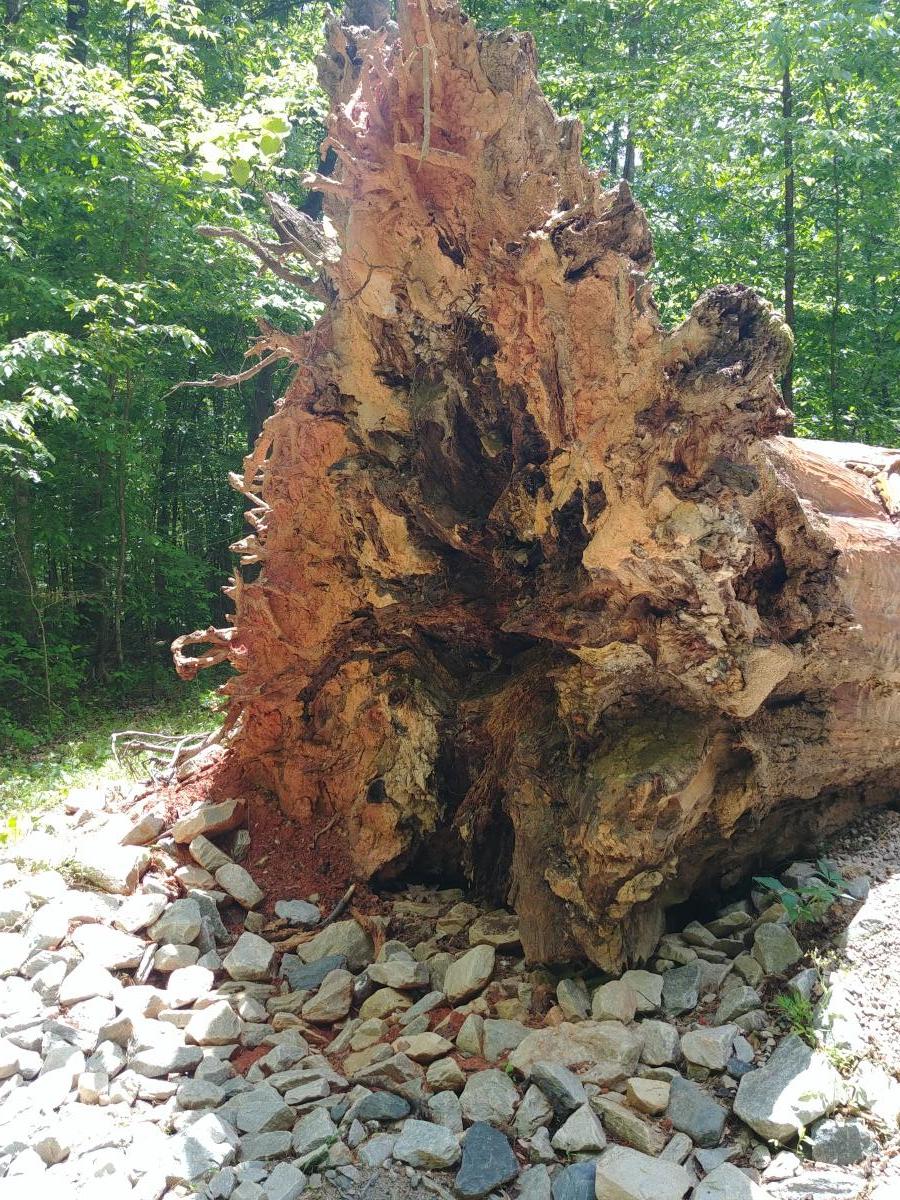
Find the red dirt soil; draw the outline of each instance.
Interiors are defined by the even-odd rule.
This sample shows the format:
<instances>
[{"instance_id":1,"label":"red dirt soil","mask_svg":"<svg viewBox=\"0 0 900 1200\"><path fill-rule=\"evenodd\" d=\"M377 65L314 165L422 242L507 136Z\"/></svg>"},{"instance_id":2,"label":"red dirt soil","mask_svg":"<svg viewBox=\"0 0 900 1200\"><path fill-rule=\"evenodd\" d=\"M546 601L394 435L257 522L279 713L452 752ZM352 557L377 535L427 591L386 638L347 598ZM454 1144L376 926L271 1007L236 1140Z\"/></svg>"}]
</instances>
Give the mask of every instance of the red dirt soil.
<instances>
[{"instance_id":1,"label":"red dirt soil","mask_svg":"<svg viewBox=\"0 0 900 1200\"><path fill-rule=\"evenodd\" d=\"M227 756L224 761L212 763L186 780L144 795L140 802L141 809L159 809L169 825L201 802L210 803L238 795L246 796L250 849L243 863L265 894L262 911L272 913L276 900L304 898L317 893L323 915L327 915L353 882L357 884L351 907L365 913L379 912L382 905L364 882L355 879L351 860L339 828L327 829L327 818L315 826L304 827L287 817L269 795L259 789L247 787L240 771Z\"/></svg>"}]
</instances>

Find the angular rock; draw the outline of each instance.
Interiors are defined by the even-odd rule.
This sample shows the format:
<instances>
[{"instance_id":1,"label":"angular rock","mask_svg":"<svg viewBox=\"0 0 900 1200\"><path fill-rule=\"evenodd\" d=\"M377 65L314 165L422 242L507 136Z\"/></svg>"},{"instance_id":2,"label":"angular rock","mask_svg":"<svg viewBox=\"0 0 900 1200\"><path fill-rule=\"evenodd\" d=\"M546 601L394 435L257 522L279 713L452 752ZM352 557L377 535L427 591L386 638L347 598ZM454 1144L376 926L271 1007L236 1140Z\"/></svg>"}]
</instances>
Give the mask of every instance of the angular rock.
<instances>
[{"instance_id":1,"label":"angular rock","mask_svg":"<svg viewBox=\"0 0 900 1200\"><path fill-rule=\"evenodd\" d=\"M670 1085L667 1081L653 1079L633 1078L627 1081L626 1096L629 1105L638 1111L655 1116L662 1114L666 1110L669 1101Z\"/></svg>"},{"instance_id":2,"label":"angular rock","mask_svg":"<svg viewBox=\"0 0 900 1200\"><path fill-rule=\"evenodd\" d=\"M483 1055L488 1062L495 1062L504 1057L524 1040L530 1030L519 1021L486 1019L483 1028Z\"/></svg>"},{"instance_id":3,"label":"angular rock","mask_svg":"<svg viewBox=\"0 0 900 1200\"><path fill-rule=\"evenodd\" d=\"M177 1107L183 1110L192 1111L219 1107L225 1097L222 1087L207 1080L194 1078L186 1080L179 1085L176 1095L176 1101Z\"/></svg>"},{"instance_id":4,"label":"angular rock","mask_svg":"<svg viewBox=\"0 0 900 1200\"><path fill-rule=\"evenodd\" d=\"M636 995L636 1013L658 1012L662 1004L663 975L638 969L626 971L622 976L622 982L628 985Z\"/></svg>"},{"instance_id":5,"label":"angular rock","mask_svg":"<svg viewBox=\"0 0 900 1200\"><path fill-rule=\"evenodd\" d=\"M731 1164L726 1162L718 1166L707 1175L694 1191L692 1200L771 1200L771 1194L752 1180L747 1174Z\"/></svg>"},{"instance_id":6,"label":"angular rock","mask_svg":"<svg viewBox=\"0 0 900 1200\"><path fill-rule=\"evenodd\" d=\"M481 991L491 979L494 970L496 953L493 947L488 945L477 945L452 963L448 969L444 981L443 989L450 1004L457 1004L472 997Z\"/></svg>"},{"instance_id":7,"label":"angular rock","mask_svg":"<svg viewBox=\"0 0 900 1200\"><path fill-rule=\"evenodd\" d=\"M552 1147L564 1154L596 1153L606 1147L606 1138L602 1126L589 1103L584 1103L567 1118L552 1138Z\"/></svg>"},{"instance_id":8,"label":"angular rock","mask_svg":"<svg viewBox=\"0 0 900 1200\"><path fill-rule=\"evenodd\" d=\"M510 1126L519 1097L516 1087L505 1073L496 1069L490 1069L470 1075L460 1097L463 1116L471 1123L482 1121L504 1129Z\"/></svg>"},{"instance_id":9,"label":"angular rock","mask_svg":"<svg viewBox=\"0 0 900 1200\"><path fill-rule=\"evenodd\" d=\"M169 1177L190 1184L204 1177L214 1170L234 1161L239 1143L238 1134L228 1123L214 1114L208 1114L191 1125L182 1133L174 1137L169 1144L170 1156Z\"/></svg>"},{"instance_id":10,"label":"angular rock","mask_svg":"<svg viewBox=\"0 0 900 1200\"><path fill-rule=\"evenodd\" d=\"M153 957L153 969L163 973L170 973L196 964L199 957L199 949L196 945L174 944L168 944L159 947Z\"/></svg>"},{"instance_id":11,"label":"angular rock","mask_svg":"<svg viewBox=\"0 0 900 1200\"><path fill-rule=\"evenodd\" d=\"M721 1139L727 1116L727 1110L697 1084L677 1075L671 1082L669 1102L666 1114L674 1129L686 1134L699 1146L708 1148L717 1146Z\"/></svg>"},{"instance_id":12,"label":"angular rock","mask_svg":"<svg viewBox=\"0 0 900 1200\"><path fill-rule=\"evenodd\" d=\"M676 1131L671 1138L659 1156L663 1160L675 1162L679 1164L684 1163L693 1150L693 1144L691 1140L686 1134Z\"/></svg>"},{"instance_id":13,"label":"angular rock","mask_svg":"<svg viewBox=\"0 0 900 1200\"><path fill-rule=\"evenodd\" d=\"M187 1039L201 1046L228 1045L239 1041L244 1028L244 1023L225 999L215 1002L204 1008L194 1010L185 1028L185 1035Z\"/></svg>"},{"instance_id":14,"label":"angular rock","mask_svg":"<svg viewBox=\"0 0 900 1200\"><path fill-rule=\"evenodd\" d=\"M568 1067L581 1063L590 1063L593 1082L616 1082L634 1074L640 1058L642 1042L637 1033L618 1022L603 1022L585 1021L577 1023L564 1022L554 1028L546 1028L532 1031L510 1055L509 1064L515 1069L527 1075L536 1062L543 1060L555 1062Z\"/></svg>"},{"instance_id":15,"label":"angular rock","mask_svg":"<svg viewBox=\"0 0 900 1200\"><path fill-rule=\"evenodd\" d=\"M453 1048L453 1043L436 1033L425 1032L423 1033L399 1038L394 1044L394 1049L405 1054L415 1062L427 1064L448 1055Z\"/></svg>"},{"instance_id":16,"label":"angular rock","mask_svg":"<svg viewBox=\"0 0 900 1200\"><path fill-rule=\"evenodd\" d=\"M202 804L177 821L172 829L172 836L177 843L188 844L199 835L208 837L231 830L243 823L247 804L243 798L233 798L212 804Z\"/></svg>"},{"instance_id":17,"label":"angular rock","mask_svg":"<svg viewBox=\"0 0 900 1200\"><path fill-rule=\"evenodd\" d=\"M265 1183L262 1200L298 1200L305 1190L307 1183L307 1176L291 1163L283 1162L275 1166Z\"/></svg>"},{"instance_id":18,"label":"angular rock","mask_svg":"<svg viewBox=\"0 0 900 1200\"><path fill-rule=\"evenodd\" d=\"M666 1022L655 1020L645 1020L639 1025L639 1030L643 1037L641 1060L651 1066L679 1063L681 1055L681 1044L677 1029Z\"/></svg>"},{"instance_id":19,"label":"angular rock","mask_svg":"<svg viewBox=\"0 0 900 1200\"><path fill-rule=\"evenodd\" d=\"M547 1126L553 1121L554 1115L553 1108L544 1092L537 1085L533 1084L528 1087L516 1113L514 1126L518 1137L531 1138L539 1128Z\"/></svg>"},{"instance_id":20,"label":"angular rock","mask_svg":"<svg viewBox=\"0 0 900 1200\"><path fill-rule=\"evenodd\" d=\"M429 1065L426 1072L426 1078L430 1087L436 1091L446 1091L459 1092L465 1085L466 1077L464 1073L452 1057L447 1057L436 1060Z\"/></svg>"},{"instance_id":21,"label":"angular rock","mask_svg":"<svg viewBox=\"0 0 900 1200\"><path fill-rule=\"evenodd\" d=\"M587 1018L590 1012L590 995L584 981L580 979L562 979L557 986L557 1003L566 1018L571 1021L583 1020Z\"/></svg>"},{"instance_id":22,"label":"angular rock","mask_svg":"<svg viewBox=\"0 0 900 1200\"><path fill-rule=\"evenodd\" d=\"M729 1024L745 1014L761 1006L760 996L754 988L747 986L736 986L726 990L713 1019L713 1023L718 1026Z\"/></svg>"},{"instance_id":23,"label":"angular rock","mask_svg":"<svg viewBox=\"0 0 900 1200\"><path fill-rule=\"evenodd\" d=\"M462 1146L462 1163L454 1182L454 1191L463 1200L475 1200L489 1195L497 1189L515 1180L519 1173L519 1166L508 1140L502 1132L483 1122L475 1122L466 1133Z\"/></svg>"},{"instance_id":24,"label":"angular rock","mask_svg":"<svg viewBox=\"0 0 900 1200\"><path fill-rule=\"evenodd\" d=\"M443 1126L415 1119L409 1119L404 1124L393 1149L394 1158L411 1166L421 1169L445 1169L454 1165L459 1160L461 1152L457 1136Z\"/></svg>"},{"instance_id":25,"label":"angular rock","mask_svg":"<svg viewBox=\"0 0 900 1200\"><path fill-rule=\"evenodd\" d=\"M84 960L73 969L61 982L58 993L58 1003L66 1007L94 997L115 998L122 991L122 986L116 977L105 967L91 960Z\"/></svg>"},{"instance_id":26,"label":"angular rock","mask_svg":"<svg viewBox=\"0 0 900 1200\"><path fill-rule=\"evenodd\" d=\"M503 910L499 910L482 915L469 926L469 945L487 944L497 949L510 950L520 945L519 922L517 915Z\"/></svg>"},{"instance_id":27,"label":"angular rock","mask_svg":"<svg viewBox=\"0 0 900 1200\"><path fill-rule=\"evenodd\" d=\"M735 958L732 965L735 972L750 986L757 987L762 983L765 977L765 973L755 958L748 953L744 953Z\"/></svg>"},{"instance_id":28,"label":"angular rock","mask_svg":"<svg viewBox=\"0 0 900 1200\"><path fill-rule=\"evenodd\" d=\"M168 903L167 896L159 894L146 892L139 892L125 899L113 917L113 921L116 926L127 933L136 933L153 923L162 914Z\"/></svg>"},{"instance_id":29,"label":"angular rock","mask_svg":"<svg viewBox=\"0 0 900 1200\"><path fill-rule=\"evenodd\" d=\"M790 930L784 925L767 921L758 927L754 936L752 955L766 974L782 974L802 958L802 950Z\"/></svg>"},{"instance_id":30,"label":"angular rock","mask_svg":"<svg viewBox=\"0 0 900 1200\"><path fill-rule=\"evenodd\" d=\"M379 1134L371 1138L358 1148L358 1160L364 1166L372 1168L382 1166L392 1155L398 1134Z\"/></svg>"},{"instance_id":31,"label":"angular rock","mask_svg":"<svg viewBox=\"0 0 900 1200\"><path fill-rule=\"evenodd\" d=\"M300 1120L293 1129L292 1140L292 1149L297 1158L302 1158L337 1140L338 1131L326 1108L316 1107Z\"/></svg>"},{"instance_id":32,"label":"angular rock","mask_svg":"<svg viewBox=\"0 0 900 1200\"><path fill-rule=\"evenodd\" d=\"M593 1200L597 1194L595 1190L596 1172L596 1159L567 1166L554 1177L552 1187L552 1200Z\"/></svg>"},{"instance_id":33,"label":"angular rock","mask_svg":"<svg viewBox=\"0 0 900 1200\"><path fill-rule=\"evenodd\" d=\"M637 1010L638 998L630 985L621 980L614 980L602 985L595 990L592 997L591 1012L593 1020L615 1020L627 1024L633 1020Z\"/></svg>"},{"instance_id":34,"label":"angular rock","mask_svg":"<svg viewBox=\"0 0 900 1200\"><path fill-rule=\"evenodd\" d=\"M459 1050L465 1054L481 1056L483 1049L484 1025L484 1018L476 1013L470 1013L463 1022L456 1037L456 1043Z\"/></svg>"},{"instance_id":35,"label":"angular rock","mask_svg":"<svg viewBox=\"0 0 900 1200\"><path fill-rule=\"evenodd\" d=\"M698 1004L703 978L703 971L700 963L693 962L668 970L662 977L662 1006L666 1012L676 1016L691 1010Z\"/></svg>"},{"instance_id":36,"label":"angular rock","mask_svg":"<svg viewBox=\"0 0 900 1200\"><path fill-rule=\"evenodd\" d=\"M135 822L131 826L120 838L121 845L145 846L155 841L163 831L165 827L165 819L157 813L150 812L145 814Z\"/></svg>"},{"instance_id":37,"label":"angular rock","mask_svg":"<svg viewBox=\"0 0 900 1200\"><path fill-rule=\"evenodd\" d=\"M216 869L215 878L221 888L246 909L252 909L263 900L264 894L246 869L235 863L230 862Z\"/></svg>"},{"instance_id":38,"label":"angular rock","mask_svg":"<svg viewBox=\"0 0 900 1200\"><path fill-rule=\"evenodd\" d=\"M374 946L371 938L356 920L346 920L333 923L322 930L307 942L298 947L296 953L306 963L314 963L329 956L343 956L348 969L354 972L361 971L374 960Z\"/></svg>"},{"instance_id":39,"label":"angular rock","mask_svg":"<svg viewBox=\"0 0 900 1200\"><path fill-rule=\"evenodd\" d=\"M145 1047L132 1053L128 1060L129 1070L148 1079L160 1079L173 1073L179 1073L192 1070L199 1064L203 1057L203 1051L197 1046L188 1046L175 1039L170 1038L151 1046Z\"/></svg>"},{"instance_id":40,"label":"angular rock","mask_svg":"<svg viewBox=\"0 0 900 1200\"><path fill-rule=\"evenodd\" d=\"M102 839L79 839L74 844L72 858L79 874L88 882L104 891L116 894L129 895L134 892L150 862L150 853L142 846L118 846Z\"/></svg>"},{"instance_id":41,"label":"angular rock","mask_svg":"<svg viewBox=\"0 0 900 1200\"><path fill-rule=\"evenodd\" d=\"M716 1071L723 1071L732 1053L732 1047L735 1037L738 1033L738 1027L733 1024L720 1026L701 1026L682 1035L681 1040L681 1050L687 1062Z\"/></svg>"},{"instance_id":42,"label":"angular rock","mask_svg":"<svg viewBox=\"0 0 900 1200\"><path fill-rule=\"evenodd\" d=\"M295 1124L295 1114L292 1108L286 1104L279 1092L268 1084L262 1084L238 1096L234 1114L234 1125L244 1134L258 1134L278 1131L291 1130Z\"/></svg>"},{"instance_id":43,"label":"angular rock","mask_svg":"<svg viewBox=\"0 0 900 1200\"><path fill-rule=\"evenodd\" d=\"M302 900L281 900L276 902L274 910L276 916L287 921L291 924L305 929L312 928L321 921L321 912L317 906Z\"/></svg>"},{"instance_id":44,"label":"angular rock","mask_svg":"<svg viewBox=\"0 0 900 1200\"><path fill-rule=\"evenodd\" d=\"M412 1002L408 994L385 987L373 992L361 1005L359 1011L360 1017L364 1020L384 1018L409 1008Z\"/></svg>"},{"instance_id":45,"label":"angular rock","mask_svg":"<svg viewBox=\"0 0 900 1200\"><path fill-rule=\"evenodd\" d=\"M223 965L229 976L235 981L264 981L270 979L275 955L273 947L264 939L255 934L245 932L240 936L232 949L223 961Z\"/></svg>"},{"instance_id":46,"label":"angular rock","mask_svg":"<svg viewBox=\"0 0 900 1200\"><path fill-rule=\"evenodd\" d=\"M588 1102L588 1096L580 1079L569 1069L556 1062L542 1060L533 1064L530 1071L531 1083L537 1086L546 1097L558 1118L564 1119Z\"/></svg>"},{"instance_id":47,"label":"angular rock","mask_svg":"<svg viewBox=\"0 0 900 1200\"><path fill-rule=\"evenodd\" d=\"M605 1150L596 1163L596 1195L599 1200L682 1200L692 1186L693 1179L684 1168L674 1163L661 1161L624 1146L612 1146Z\"/></svg>"},{"instance_id":48,"label":"angular rock","mask_svg":"<svg viewBox=\"0 0 900 1200\"><path fill-rule=\"evenodd\" d=\"M146 945L142 939L99 924L84 924L75 929L71 936L71 940L81 953L83 958L109 970L121 970L135 968L140 964Z\"/></svg>"},{"instance_id":49,"label":"angular rock","mask_svg":"<svg viewBox=\"0 0 900 1200\"><path fill-rule=\"evenodd\" d=\"M208 995L214 985L214 973L205 967L195 964L175 970L169 976L166 987L166 1001L171 1007L180 1008L190 1005Z\"/></svg>"},{"instance_id":50,"label":"angular rock","mask_svg":"<svg viewBox=\"0 0 900 1200\"><path fill-rule=\"evenodd\" d=\"M455 1093L446 1090L438 1093L429 1098L427 1106L431 1119L437 1124L443 1125L455 1134L461 1134L463 1130L463 1120L460 1102Z\"/></svg>"},{"instance_id":51,"label":"angular rock","mask_svg":"<svg viewBox=\"0 0 900 1200\"><path fill-rule=\"evenodd\" d=\"M430 977L427 965L423 962L418 962L411 959L395 958L385 962L376 962L367 968L368 977L376 984L399 990L417 990L429 985Z\"/></svg>"},{"instance_id":52,"label":"angular rock","mask_svg":"<svg viewBox=\"0 0 900 1200\"><path fill-rule=\"evenodd\" d=\"M838 1103L841 1090L841 1077L826 1056L810 1047L795 1035L790 1035L781 1042L763 1067L742 1076L734 1103L734 1113L761 1137L768 1141L783 1142L792 1138L819 1117L829 1114Z\"/></svg>"},{"instance_id":53,"label":"angular rock","mask_svg":"<svg viewBox=\"0 0 900 1200\"><path fill-rule=\"evenodd\" d=\"M827 1118L815 1123L809 1132L809 1151L814 1161L841 1166L852 1165L861 1161L878 1150L878 1144L863 1122L857 1119L838 1120Z\"/></svg>"},{"instance_id":54,"label":"angular rock","mask_svg":"<svg viewBox=\"0 0 900 1200\"><path fill-rule=\"evenodd\" d=\"M332 1024L344 1018L350 1011L353 995L353 975L348 971L339 969L330 972L325 978L315 996L304 1004L302 1014L304 1019L314 1023Z\"/></svg>"},{"instance_id":55,"label":"angular rock","mask_svg":"<svg viewBox=\"0 0 900 1200\"><path fill-rule=\"evenodd\" d=\"M645 1154L656 1156L661 1152L665 1143L665 1139L661 1132L638 1113L609 1096L597 1096L594 1102L602 1117L604 1126L616 1140L624 1143Z\"/></svg>"},{"instance_id":56,"label":"angular rock","mask_svg":"<svg viewBox=\"0 0 900 1200\"><path fill-rule=\"evenodd\" d=\"M360 1121L390 1122L404 1119L410 1112L410 1103L402 1097L388 1092L374 1092L364 1098L355 1106L353 1115Z\"/></svg>"},{"instance_id":57,"label":"angular rock","mask_svg":"<svg viewBox=\"0 0 900 1200\"><path fill-rule=\"evenodd\" d=\"M281 964L281 976L287 980L292 990L296 992L309 992L319 987L326 976L333 970L347 968L347 959L342 955L329 955L315 962L307 964L301 962L296 955L284 954Z\"/></svg>"},{"instance_id":58,"label":"angular rock","mask_svg":"<svg viewBox=\"0 0 900 1200\"><path fill-rule=\"evenodd\" d=\"M228 864L232 860L219 847L202 834L199 834L190 841L188 847L189 853L202 868L214 875L215 871L220 867Z\"/></svg>"},{"instance_id":59,"label":"angular rock","mask_svg":"<svg viewBox=\"0 0 900 1200\"><path fill-rule=\"evenodd\" d=\"M148 930L148 936L156 942L188 944L194 942L200 932L201 924L201 911L195 900L189 899L182 899L172 902Z\"/></svg>"},{"instance_id":60,"label":"angular rock","mask_svg":"<svg viewBox=\"0 0 900 1200\"><path fill-rule=\"evenodd\" d=\"M415 1103L421 1103L425 1099L424 1074L422 1068L401 1052L381 1061L376 1062L355 1072L352 1077L352 1082L361 1084L371 1089L382 1088L402 1096Z\"/></svg>"}]
</instances>

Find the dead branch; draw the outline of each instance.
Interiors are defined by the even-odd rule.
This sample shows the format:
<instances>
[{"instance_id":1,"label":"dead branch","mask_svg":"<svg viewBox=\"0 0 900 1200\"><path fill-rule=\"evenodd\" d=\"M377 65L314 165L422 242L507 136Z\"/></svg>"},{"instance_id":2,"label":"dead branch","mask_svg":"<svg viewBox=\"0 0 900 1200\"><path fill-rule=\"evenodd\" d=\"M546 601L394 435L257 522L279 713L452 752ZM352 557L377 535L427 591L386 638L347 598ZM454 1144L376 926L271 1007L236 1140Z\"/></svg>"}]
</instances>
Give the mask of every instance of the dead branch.
<instances>
[{"instance_id":1,"label":"dead branch","mask_svg":"<svg viewBox=\"0 0 900 1200\"><path fill-rule=\"evenodd\" d=\"M327 302L328 296L326 289L320 281L294 272L284 266L278 254L262 243L237 230L228 227L208 226L198 226L195 231L204 236L215 238L224 238L233 240L251 250L267 269L283 280L299 287L315 298ZM291 243L287 250L291 249L295 243Z\"/></svg>"}]
</instances>

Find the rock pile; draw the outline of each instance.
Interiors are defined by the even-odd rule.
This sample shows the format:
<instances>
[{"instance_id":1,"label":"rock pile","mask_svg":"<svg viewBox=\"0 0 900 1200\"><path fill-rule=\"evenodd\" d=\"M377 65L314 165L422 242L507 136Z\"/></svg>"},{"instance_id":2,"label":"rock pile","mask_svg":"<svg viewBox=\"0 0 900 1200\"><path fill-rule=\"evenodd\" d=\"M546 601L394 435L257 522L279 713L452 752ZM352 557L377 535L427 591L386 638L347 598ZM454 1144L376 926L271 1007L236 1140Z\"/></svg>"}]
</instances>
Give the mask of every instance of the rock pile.
<instances>
[{"instance_id":1,"label":"rock pile","mask_svg":"<svg viewBox=\"0 0 900 1200\"><path fill-rule=\"evenodd\" d=\"M240 799L189 813L169 831L156 813L133 821L89 798L74 797L67 813L50 813L42 828L11 848L0 872L0 1183L4 1197L169 1200L198 1193L212 1200L293 1200L297 1197L519 1197L523 1200L765 1200L794 1200L818 1194L854 1199L867 1186L861 1166L900 1116L900 1085L871 1063L814 1048L794 1032L780 1038L769 1007L774 988L816 1005L823 1035L853 1040L852 1014L841 1013L808 967L781 905L758 893L664 938L651 965L610 980L529 968L522 959L514 916L482 911L459 891L410 888L376 918L323 917L315 898L276 901L273 918L258 911L264 897L249 871L227 852L245 814ZM812 1167L790 1150L805 1135Z\"/></svg>"}]
</instances>

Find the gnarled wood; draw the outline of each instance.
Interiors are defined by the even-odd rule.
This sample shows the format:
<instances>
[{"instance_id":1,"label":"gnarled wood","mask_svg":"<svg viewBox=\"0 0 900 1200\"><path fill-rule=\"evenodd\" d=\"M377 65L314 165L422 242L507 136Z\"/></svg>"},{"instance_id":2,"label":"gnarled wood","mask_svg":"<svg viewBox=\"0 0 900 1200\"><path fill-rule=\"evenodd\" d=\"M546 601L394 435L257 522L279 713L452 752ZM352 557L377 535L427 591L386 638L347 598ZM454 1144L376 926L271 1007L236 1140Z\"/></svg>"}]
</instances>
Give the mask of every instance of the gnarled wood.
<instances>
[{"instance_id":1,"label":"gnarled wood","mask_svg":"<svg viewBox=\"0 0 900 1200\"><path fill-rule=\"evenodd\" d=\"M900 458L886 451L785 439L788 417L774 383L791 351L784 322L750 290L732 285L707 292L677 331L662 330L644 274L652 259L649 228L626 183L609 188L581 162L579 123L556 118L535 82L535 47L527 33L478 34L453 0L401 1L398 28L372 0L332 24L321 75L333 99L327 142L338 155L334 179L316 181L340 249L317 260L329 304L317 327L294 343L297 374L236 483L253 501L253 535L235 548L263 566L253 582L235 581L235 628L179 640L179 671L196 671L183 645L212 640L211 662L226 652L239 672L228 684L227 755L302 821L340 821L360 877L389 876L407 868L467 876L518 908L528 956L551 961L586 954L606 968L648 955L660 933L664 907L844 820L862 803L883 801L897 778L898 652Z\"/></svg>"}]
</instances>

